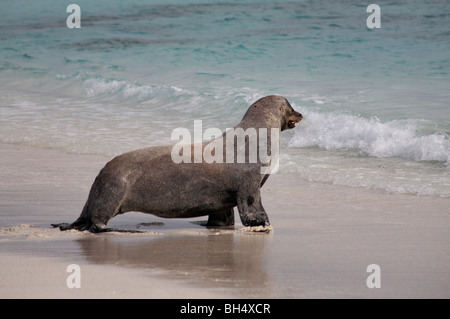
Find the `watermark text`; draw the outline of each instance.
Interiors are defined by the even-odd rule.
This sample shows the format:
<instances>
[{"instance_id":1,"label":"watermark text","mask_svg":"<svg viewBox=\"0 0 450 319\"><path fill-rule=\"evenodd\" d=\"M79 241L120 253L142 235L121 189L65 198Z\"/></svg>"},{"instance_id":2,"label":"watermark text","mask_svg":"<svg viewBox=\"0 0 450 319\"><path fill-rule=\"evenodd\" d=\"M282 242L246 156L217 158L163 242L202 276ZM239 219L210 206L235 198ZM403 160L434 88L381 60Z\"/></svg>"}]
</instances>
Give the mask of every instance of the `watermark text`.
<instances>
[{"instance_id":1,"label":"watermark text","mask_svg":"<svg viewBox=\"0 0 450 319\"><path fill-rule=\"evenodd\" d=\"M280 128L255 128L251 127L244 129L239 127L235 128L227 129L225 133L217 128L208 128L203 132L201 120L195 120L193 137L188 128L177 128L172 131L171 137L172 141L179 141L172 148L171 155L172 161L177 164L184 163L257 163L261 165L261 174L275 173L278 168L279 152ZM211 141L204 144L203 141Z\"/></svg>"}]
</instances>

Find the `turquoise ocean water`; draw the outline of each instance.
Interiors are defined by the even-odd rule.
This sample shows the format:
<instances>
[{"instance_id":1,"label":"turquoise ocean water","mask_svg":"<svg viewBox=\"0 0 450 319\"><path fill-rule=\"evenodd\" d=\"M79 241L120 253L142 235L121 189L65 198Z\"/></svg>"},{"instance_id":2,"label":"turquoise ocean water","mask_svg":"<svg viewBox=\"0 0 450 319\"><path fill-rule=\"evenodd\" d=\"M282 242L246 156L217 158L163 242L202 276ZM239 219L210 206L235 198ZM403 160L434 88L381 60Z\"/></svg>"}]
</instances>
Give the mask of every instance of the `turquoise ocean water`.
<instances>
[{"instance_id":1,"label":"turquoise ocean water","mask_svg":"<svg viewBox=\"0 0 450 319\"><path fill-rule=\"evenodd\" d=\"M139 1L135 0L57 1L53 0L15 1L0 0L0 142L13 143L60 149L76 154L99 154L112 156L141 147L170 143L172 130L177 127L193 128L194 120L203 120L203 128L217 127L223 130L236 124L253 101L265 95L279 94L288 98L293 106L305 116L298 128L282 134L281 174L298 176L298 182L311 181L381 190L390 193L450 197L450 4L447 0L375 2L381 7L381 29L369 30L366 25L368 2L354 1ZM77 3L81 9L81 29L70 29L66 27L67 5Z\"/></svg>"}]
</instances>

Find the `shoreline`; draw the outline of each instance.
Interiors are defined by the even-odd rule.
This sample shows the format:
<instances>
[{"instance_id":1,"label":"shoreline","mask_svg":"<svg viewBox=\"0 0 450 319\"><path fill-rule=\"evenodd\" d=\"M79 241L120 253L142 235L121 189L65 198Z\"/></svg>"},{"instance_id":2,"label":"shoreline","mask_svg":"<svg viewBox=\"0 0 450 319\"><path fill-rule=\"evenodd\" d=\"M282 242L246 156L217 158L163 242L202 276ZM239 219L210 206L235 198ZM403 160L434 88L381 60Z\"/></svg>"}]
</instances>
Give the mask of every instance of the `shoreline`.
<instances>
[{"instance_id":1,"label":"shoreline","mask_svg":"<svg viewBox=\"0 0 450 319\"><path fill-rule=\"evenodd\" d=\"M262 189L262 199L274 230L272 234L244 233L236 212L236 227L228 230L207 229L193 223L207 218L168 220L140 213L127 213L110 220L113 227L136 228L147 231L144 235L94 234L74 232L61 232L50 227L51 222L72 222L79 216L93 180L109 158L101 156L67 154L63 151L0 143L0 261L0 298L314 298L450 298L450 225L449 198L388 194L378 191L302 181L298 182L293 176L273 174ZM68 275L65 269L71 262L80 264L82 275L82 289L67 289L65 282ZM371 264L379 264L381 271L381 289L370 289L366 286L367 268Z\"/></svg>"}]
</instances>

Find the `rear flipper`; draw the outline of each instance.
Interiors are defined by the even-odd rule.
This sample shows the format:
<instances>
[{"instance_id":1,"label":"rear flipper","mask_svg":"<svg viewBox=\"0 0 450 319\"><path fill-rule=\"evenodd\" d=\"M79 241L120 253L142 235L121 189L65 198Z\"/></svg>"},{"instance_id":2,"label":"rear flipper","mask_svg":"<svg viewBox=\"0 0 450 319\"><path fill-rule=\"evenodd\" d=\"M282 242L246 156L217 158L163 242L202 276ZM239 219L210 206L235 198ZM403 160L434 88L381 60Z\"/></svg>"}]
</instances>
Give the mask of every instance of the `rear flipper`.
<instances>
[{"instance_id":1,"label":"rear flipper","mask_svg":"<svg viewBox=\"0 0 450 319\"><path fill-rule=\"evenodd\" d=\"M61 231L66 230L68 230L73 229L72 224L64 223L54 223L56 224L51 224L52 227L56 228L60 228Z\"/></svg>"},{"instance_id":2,"label":"rear flipper","mask_svg":"<svg viewBox=\"0 0 450 319\"><path fill-rule=\"evenodd\" d=\"M133 230L124 229L108 227L106 225L102 226L100 226L94 225L96 226L90 228L89 231L93 233L110 232L130 233L145 233L145 231Z\"/></svg>"},{"instance_id":3,"label":"rear flipper","mask_svg":"<svg viewBox=\"0 0 450 319\"><path fill-rule=\"evenodd\" d=\"M73 229L81 231L88 230L87 224L85 218L81 217L79 217L76 221L71 224L65 223L50 224L55 228L57 228L57 227L62 231L71 230Z\"/></svg>"},{"instance_id":4,"label":"rear flipper","mask_svg":"<svg viewBox=\"0 0 450 319\"><path fill-rule=\"evenodd\" d=\"M88 228L86 224L87 223L81 223L77 221L71 224L65 223L51 224L51 226L56 227L54 228L59 227L60 230L63 231L75 229L75 230L82 231L87 230L93 233L110 232L133 233L144 233L143 231L135 230L131 230L116 228L109 227L104 224L91 224Z\"/></svg>"}]
</instances>

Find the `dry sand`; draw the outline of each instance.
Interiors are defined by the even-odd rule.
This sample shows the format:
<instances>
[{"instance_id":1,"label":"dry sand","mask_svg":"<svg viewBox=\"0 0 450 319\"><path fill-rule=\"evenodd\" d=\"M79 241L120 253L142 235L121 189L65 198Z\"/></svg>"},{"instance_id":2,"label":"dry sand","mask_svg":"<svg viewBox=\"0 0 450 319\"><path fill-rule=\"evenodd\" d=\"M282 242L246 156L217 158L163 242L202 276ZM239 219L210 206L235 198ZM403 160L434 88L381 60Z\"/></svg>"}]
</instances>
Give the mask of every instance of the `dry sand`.
<instances>
[{"instance_id":1,"label":"dry sand","mask_svg":"<svg viewBox=\"0 0 450 319\"><path fill-rule=\"evenodd\" d=\"M206 219L180 220L167 220L139 213L127 213L110 221L111 226L144 230L145 234L92 234L84 232L62 232L49 226L55 222L71 222L79 215L95 176L108 159L104 157L67 154L61 151L5 144L0 144L0 298L450 298L450 199L446 198L386 194L376 191L300 181L278 174L271 176L262 191L263 202L273 226L272 233L247 232L238 221L234 229L206 229L192 222ZM369 264L379 264L381 271L381 288L368 289L365 281L370 274L365 270ZM69 264L79 264L81 288L67 288L66 280L72 274L65 271Z\"/></svg>"}]
</instances>

